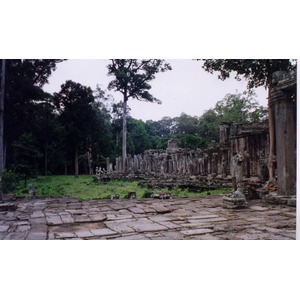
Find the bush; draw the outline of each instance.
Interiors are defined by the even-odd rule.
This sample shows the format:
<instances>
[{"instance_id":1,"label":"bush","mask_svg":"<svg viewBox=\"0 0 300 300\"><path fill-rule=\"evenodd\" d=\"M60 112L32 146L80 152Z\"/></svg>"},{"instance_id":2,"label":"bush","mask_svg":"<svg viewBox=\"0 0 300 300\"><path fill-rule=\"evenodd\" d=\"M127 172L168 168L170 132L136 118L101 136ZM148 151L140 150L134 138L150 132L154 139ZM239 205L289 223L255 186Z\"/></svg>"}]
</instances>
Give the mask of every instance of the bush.
<instances>
[{"instance_id":1,"label":"bush","mask_svg":"<svg viewBox=\"0 0 300 300\"><path fill-rule=\"evenodd\" d=\"M9 193L14 192L18 185L20 180L20 178L19 174L17 174L9 170L10 171L4 171L2 174L2 192L5 193Z\"/></svg>"},{"instance_id":2,"label":"bush","mask_svg":"<svg viewBox=\"0 0 300 300\"><path fill-rule=\"evenodd\" d=\"M153 191L146 189L143 194L142 197L143 198L150 198L153 193Z\"/></svg>"}]
</instances>

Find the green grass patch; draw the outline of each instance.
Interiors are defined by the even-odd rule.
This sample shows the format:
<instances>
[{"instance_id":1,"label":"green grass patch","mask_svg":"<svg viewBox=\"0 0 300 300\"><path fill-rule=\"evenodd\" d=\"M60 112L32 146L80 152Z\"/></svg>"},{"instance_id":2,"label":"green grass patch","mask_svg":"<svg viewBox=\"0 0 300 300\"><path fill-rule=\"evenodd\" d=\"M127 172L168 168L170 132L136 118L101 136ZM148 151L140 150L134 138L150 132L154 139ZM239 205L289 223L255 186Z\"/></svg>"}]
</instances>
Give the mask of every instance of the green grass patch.
<instances>
[{"instance_id":1,"label":"green grass patch","mask_svg":"<svg viewBox=\"0 0 300 300\"><path fill-rule=\"evenodd\" d=\"M146 198L150 197L152 193L170 193L175 197L194 197L203 195L207 195L207 192L197 193L191 193L187 190L183 190L176 188L171 191L167 189L158 189L152 190L138 186L138 181L117 180L106 183L96 183L91 176L81 176L77 177L71 176L40 176L33 179L27 180L27 184L26 187L22 181L15 190L16 195L24 196L28 196L27 187L31 183L35 188L36 196L68 196L78 198L82 200L97 199L105 199L110 198L112 194L119 194L121 199L125 199L129 192L136 192L137 199ZM218 190L214 191L210 191L210 194L220 194L225 193L229 190Z\"/></svg>"}]
</instances>

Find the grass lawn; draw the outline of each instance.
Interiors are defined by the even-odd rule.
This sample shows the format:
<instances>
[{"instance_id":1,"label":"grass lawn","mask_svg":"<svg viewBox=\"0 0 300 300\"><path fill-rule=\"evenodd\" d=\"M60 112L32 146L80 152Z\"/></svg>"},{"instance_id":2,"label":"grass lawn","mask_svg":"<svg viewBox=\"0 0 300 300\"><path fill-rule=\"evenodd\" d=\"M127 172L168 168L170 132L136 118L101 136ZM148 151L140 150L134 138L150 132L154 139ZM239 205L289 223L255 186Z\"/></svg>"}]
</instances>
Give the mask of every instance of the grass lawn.
<instances>
[{"instance_id":1,"label":"grass lawn","mask_svg":"<svg viewBox=\"0 0 300 300\"><path fill-rule=\"evenodd\" d=\"M168 189L151 190L138 186L138 182L136 181L117 180L106 183L94 183L92 176L84 175L77 178L73 176L40 176L34 179L27 180L27 185L26 187L22 181L15 191L16 195L24 196L28 196L27 188L28 184L32 184L35 188L36 192L36 196L68 196L78 198L82 200L111 198L111 194L119 194L121 199L125 198L129 192L136 192L137 199L145 198L153 193L162 192L171 192L172 196L183 197L193 197L207 194L207 192L199 193L190 193L186 190L175 189L171 191L166 190ZM217 190L209 192L212 194L218 194L227 192L227 190Z\"/></svg>"}]
</instances>

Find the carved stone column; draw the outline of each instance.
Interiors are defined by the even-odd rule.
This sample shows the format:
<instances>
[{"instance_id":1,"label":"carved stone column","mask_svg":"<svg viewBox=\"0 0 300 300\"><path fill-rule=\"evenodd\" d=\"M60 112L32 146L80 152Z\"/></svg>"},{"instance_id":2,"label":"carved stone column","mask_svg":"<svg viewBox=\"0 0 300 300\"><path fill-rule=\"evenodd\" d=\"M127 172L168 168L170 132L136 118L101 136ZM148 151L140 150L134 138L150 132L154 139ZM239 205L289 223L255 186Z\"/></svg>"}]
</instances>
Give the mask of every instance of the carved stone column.
<instances>
[{"instance_id":1,"label":"carved stone column","mask_svg":"<svg viewBox=\"0 0 300 300\"><path fill-rule=\"evenodd\" d=\"M271 92L271 104L274 108L275 124L276 150L277 168L278 190L278 195L296 195L296 107L295 103L296 99L296 74L283 72L280 71L273 74L273 86Z\"/></svg>"}]
</instances>

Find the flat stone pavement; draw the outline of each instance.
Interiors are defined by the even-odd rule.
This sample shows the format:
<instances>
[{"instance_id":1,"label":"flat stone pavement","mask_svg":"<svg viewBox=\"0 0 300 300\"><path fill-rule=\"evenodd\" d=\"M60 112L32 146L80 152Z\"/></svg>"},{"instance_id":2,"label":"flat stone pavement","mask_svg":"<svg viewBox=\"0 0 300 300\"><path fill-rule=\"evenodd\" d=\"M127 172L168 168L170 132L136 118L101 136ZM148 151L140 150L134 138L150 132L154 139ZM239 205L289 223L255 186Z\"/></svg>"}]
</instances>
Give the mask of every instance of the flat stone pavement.
<instances>
[{"instance_id":1,"label":"flat stone pavement","mask_svg":"<svg viewBox=\"0 0 300 300\"><path fill-rule=\"evenodd\" d=\"M222 196L204 196L206 197L160 200L149 199L137 200L96 200L82 201L70 198L57 198L14 200L0 202L0 240L54 240L81 239L85 240L98 239L131 240L229 240L292 240L296 238L296 208L284 205L274 205L265 203L261 200L250 200L247 208L233 210L222 208Z\"/></svg>"}]
</instances>

